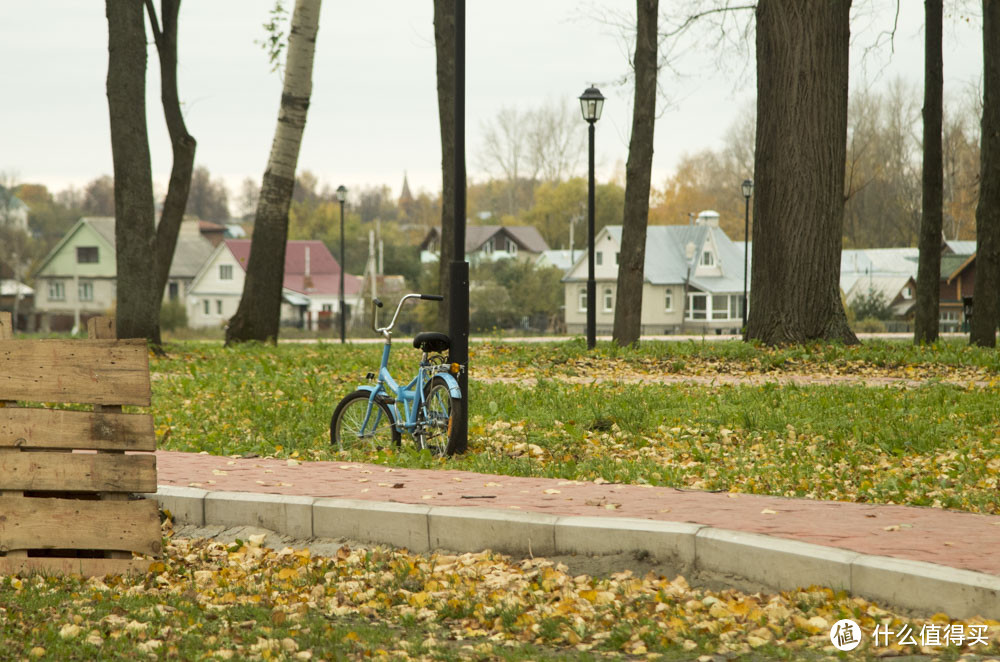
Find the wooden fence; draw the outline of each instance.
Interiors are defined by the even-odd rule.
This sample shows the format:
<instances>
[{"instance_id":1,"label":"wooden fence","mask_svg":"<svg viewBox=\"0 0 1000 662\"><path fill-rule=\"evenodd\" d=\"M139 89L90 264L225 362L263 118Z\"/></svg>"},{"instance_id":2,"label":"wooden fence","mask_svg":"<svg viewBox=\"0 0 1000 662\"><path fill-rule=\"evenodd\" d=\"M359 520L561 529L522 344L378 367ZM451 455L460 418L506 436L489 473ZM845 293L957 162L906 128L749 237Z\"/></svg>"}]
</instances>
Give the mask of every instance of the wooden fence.
<instances>
[{"instance_id":1,"label":"wooden fence","mask_svg":"<svg viewBox=\"0 0 1000 662\"><path fill-rule=\"evenodd\" d=\"M150 406L148 351L145 340L115 340L114 320L107 318L90 319L87 340L13 340L10 313L0 313L0 574L31 571L75 573L87 576L146 571L151 560L133 558L133 551L153 558L161 553L161 533L155 501L130 498L133 493L156 492L155 439L151 414L122 413L122 406ZM53 409L53 402L89 406L91 410Z\"/></svg>"}]
</instances>

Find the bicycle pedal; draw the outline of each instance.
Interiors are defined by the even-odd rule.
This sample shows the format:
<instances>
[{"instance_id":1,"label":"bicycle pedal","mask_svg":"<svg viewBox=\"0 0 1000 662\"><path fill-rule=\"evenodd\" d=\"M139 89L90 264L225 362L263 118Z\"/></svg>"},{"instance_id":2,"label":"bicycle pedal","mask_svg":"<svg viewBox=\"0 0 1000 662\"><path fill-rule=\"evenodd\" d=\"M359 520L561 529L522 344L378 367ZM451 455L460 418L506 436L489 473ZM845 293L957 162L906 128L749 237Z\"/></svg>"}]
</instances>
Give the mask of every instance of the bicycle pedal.
<instances>
[{"instance_id":1,"label":"bicycle pedal","mask_svg":"<svg viewBox=\"0 0 1000 662\"><path fill-rule=\"evenodd\" d=\"M369 371L366 375L366 380L373 380L375 376L374 373L370 372Z\"/></svg>"}]
</instances>

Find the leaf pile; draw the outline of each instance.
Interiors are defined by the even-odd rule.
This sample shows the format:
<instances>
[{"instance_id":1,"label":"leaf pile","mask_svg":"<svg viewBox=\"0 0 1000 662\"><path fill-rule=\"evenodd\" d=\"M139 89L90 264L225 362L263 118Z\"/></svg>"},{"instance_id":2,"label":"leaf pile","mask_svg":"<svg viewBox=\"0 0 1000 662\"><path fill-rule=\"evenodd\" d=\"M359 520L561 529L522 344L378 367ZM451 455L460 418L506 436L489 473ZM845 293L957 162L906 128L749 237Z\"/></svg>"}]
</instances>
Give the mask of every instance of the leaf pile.
<instances>
[{"instance_id":1,"label":"leaf pile","mask_svg":"<svg viewBox=\"0 0 1000 662\"><path fill-rule=\"evenodd\" d=\"M316 557L306 550L261 548L261 537L229 545L205 540L173 539L164 558L144 577L84 581L41 577L0 577L0 629L7 656L40 659L85 659L133 656L195 659L306 660L369 657L385 659L493 659L499 656L563 652L641 656L647 660L679 652L736 656L750 653L796 659L830 652L830 625L843 618L855 619L868 634L879 624L896 631L907 625L919 632L926 623L971 625L940 614L926 620L904 618L864 600L818 587L772 595L709 591L690 587L683 578L635 577L627 571L604 578L570 574L565 566L543 559L517 561L492 553L418 555L387 548L341 548L333 558ZM974 621L989 626L990 647L978 646L966 651L981 654L1000 651L1000 622ZM878 650L867 640L866 653L918 652L918 647L893 644Z\"/></svg>"}]
</instances>

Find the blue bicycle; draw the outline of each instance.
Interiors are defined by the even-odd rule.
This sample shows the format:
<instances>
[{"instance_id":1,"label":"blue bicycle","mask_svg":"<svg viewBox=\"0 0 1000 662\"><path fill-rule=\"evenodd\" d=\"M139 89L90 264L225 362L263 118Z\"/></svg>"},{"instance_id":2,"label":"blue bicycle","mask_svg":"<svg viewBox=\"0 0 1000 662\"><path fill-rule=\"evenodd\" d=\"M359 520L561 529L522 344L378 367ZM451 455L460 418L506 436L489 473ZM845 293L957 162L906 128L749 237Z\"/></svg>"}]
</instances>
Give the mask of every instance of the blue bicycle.
<instances>
[{"instance_id":1,"label":"blue bicycle","mask_svg":"<svg viewBox=\"0 0 1000 662\"><path fill-rule=\"evenodd\" d=\"M450 351L450 339L445 333L423 332L414 336L413 345L423 352L415 377L405 386L400 386L388 370L391 347L391 334L403 304L410 299L443 301L443 296L424 294L406 294L400 301L390 323L385 327L377 327L377 311L384 304L376 298L372 302L372 330L385 338L380 367L377 376L370 372L367 379L376 381L374 385L363 385L342 399L335 409L330 424L331 443L341 449L363 448L370 451L400 445L403 432L410 433L419 449L429 449L432 453L450 455L458 450L458 441L453 434L453 421L465 405L456 376L463 368L458 364L450 363L444 353Z\"/></svg>"}]
</instances>

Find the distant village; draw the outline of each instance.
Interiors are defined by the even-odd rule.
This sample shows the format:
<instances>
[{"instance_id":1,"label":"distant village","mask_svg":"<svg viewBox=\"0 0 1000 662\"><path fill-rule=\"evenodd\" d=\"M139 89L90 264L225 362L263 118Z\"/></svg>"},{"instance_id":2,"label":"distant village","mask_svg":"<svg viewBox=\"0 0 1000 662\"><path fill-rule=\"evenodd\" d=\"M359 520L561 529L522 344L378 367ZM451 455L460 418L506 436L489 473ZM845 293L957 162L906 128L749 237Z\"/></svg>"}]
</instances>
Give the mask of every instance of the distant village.
<instances>
[{"instance_id":1,"label":"distant village","mask_svg":"<svg viewBox=\"0 0 1000 662\"><path fill-rule=\"evenodd\" d=\"M465 247L473 272L471 291L473 331L583 334L586 321L587 250L579 236L569 247L552 248L535 225L491 223L491 218L471 218ZM752 282L744 283L745 264L752 255L752 243L724 232L718 211L702 210L684 224L648 226L642 316L642 334L738 334L742 323L744 284L752 307ZM410 245L394 262L404 273L386 273L383 242L372 227L351 250L353 265L344 275L343 297L340 291L341 265L327 241L316 238L287 241L281 317L283 326L320 334L333 328L343 311L351 328L363 325L364 300L376 296L391 298L427 286L434 287L440 248L440 230L427 222L405 233ZM61 334L85 328L86 319L113 311L116 297L115 218L108 216L81 216L28 273L15 274L11 265L0 262L0 310L15 312L19 331ZM182 225L164 294L165 325L197 330L220 330L235 313L243 290L253 228L246 221L217 222L188 217ZM840 288L850 321L858 331L910 332L914 313L918 251L913 247L842 250ZM968 319L974 293L976 246L975 241L944 241L940 277L940 331L961 332ZM611 333L617 297L617 279L622 225L607 223L595 237L596 321L598 334ZM10 194L2 220L7 229L29 232L29 205ZM531 311L517 300L519 284L529 274L536 274ZM417 204L405 182L397 205L404 210ZM491 280L500 269L518 269L499 285Z\"/></svg>"}]
</instances>

